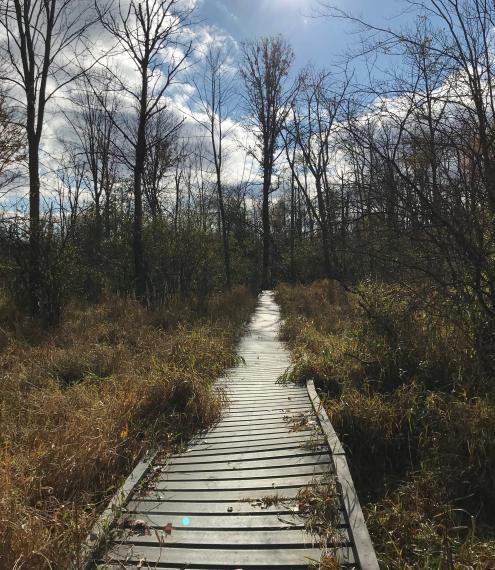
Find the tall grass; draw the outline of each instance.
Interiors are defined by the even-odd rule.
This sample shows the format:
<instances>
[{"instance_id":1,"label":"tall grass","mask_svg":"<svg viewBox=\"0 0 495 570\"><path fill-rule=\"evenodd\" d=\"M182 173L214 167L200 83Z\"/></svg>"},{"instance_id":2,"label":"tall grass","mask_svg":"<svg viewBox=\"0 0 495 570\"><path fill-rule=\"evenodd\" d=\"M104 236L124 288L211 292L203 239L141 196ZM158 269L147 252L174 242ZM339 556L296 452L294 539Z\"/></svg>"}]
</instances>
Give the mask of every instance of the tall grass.
<instances>
[{"instance_id":1,"label":"tall grass","mask_svg":"<svg viewBox=\"0 0 495 570\"><path fill-rule=\"evenodd\" d=\"M221 405L209 387L222 370L236 363L235 340L254 306L255 299L243 288L217 296L197 306L177 301L158 312L145 311L138 303L112 298L97 306L68 308L61 328L49 334L38 330L5 303L0 308L0 507L0 567L22 569L64 568L74 555L97 515L146 449L159 443L166 451L218 417Z\"/></svg>"},{"instance_id":2,"label":"tall grass","mask_svg":"<svg viewBox=\"0 0 495 570\"><path fill-rule=\"evenodd\" d=\"M495 403L492 379L484 373L469 333L469 323L454 322L463 315L440 316L424 308L432 299L420 304L404 287L370 282L362 283L353 294L346 293L336 282L322 281L308 286L279 286L277 293L285 318L283 333L292 350L294 366L290 376L294 382L314 377L323 396L328 413L347 450L354 479L365 506L370 531L384 568L495 568Z\"/></svg>"}]
</instances>

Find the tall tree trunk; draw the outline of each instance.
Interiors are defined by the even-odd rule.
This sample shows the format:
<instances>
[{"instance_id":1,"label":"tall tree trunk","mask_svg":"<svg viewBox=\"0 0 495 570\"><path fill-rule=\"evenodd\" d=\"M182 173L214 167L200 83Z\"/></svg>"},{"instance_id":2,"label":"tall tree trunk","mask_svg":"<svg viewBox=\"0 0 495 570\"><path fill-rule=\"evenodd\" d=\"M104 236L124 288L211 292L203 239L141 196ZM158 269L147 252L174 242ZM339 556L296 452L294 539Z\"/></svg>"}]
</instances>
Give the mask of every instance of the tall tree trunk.
<instances>
[{"instance_id":1,"label":"tall tree trunk","mask_svg":"<svg viewBox=\"0 0 495 570\"><path fill-rule=\"evenodd\" d=\"M221 226L223 247L224 259L224 264L225 278L227 290L231 291L231 275L230 254L229 237L226 222L225 210L223 196L223 190L221 180L221 173L217 167L217 184L219 207Z\"/></svg>"},{"instance_id":2,"label":"tall tree trunk","mask_svg":"<svg viewBox=\"0 0 495 570\"><path fill-rule=\"evenodd\" d=\"M322 243L324 272L326 277L332 277L332 265L330 257L330 243L328 225L328 219L325 202L322 190L320 178L316 178L316 188L321 231L322 239Z\"/></svg>"},{"instance_id":3,"label":"tall tree trunk","mask_svg":"<svg viewBox=\"0 0 495 570\"><path fill-rule=\"evenodd\" d=\"M270 266L270 231L269 208L269 194L271 178L271 173L269 167L265 166L264 172L263 189L262 218L263 244L262 273L262 289L270 289L271 285Z\"/></svg>"},{"instance_id":4,"label":"tall tree trunk","mask_svg":"<svg viewBox=\"0 0 495 570\"><path fill-rule=\"evenodd\" d=\"M29 222L29 280L30 312L34 317L40 313L40 302L42 282L41 267L41 237L40 214L40 187L39 164L39 144L36 135L30 131L28 138L29 183L29 203L30 207Z\"/></svg>"},{"instance_id":5,"label":"tall tree trunk","mask_svg":"<svg viewBox=\"0 0 495 570\"><path fill-rule=\"evenodd\" d=\"M133 190L134 194L133 246L135 281L135 295L138 300L145 301L146 297L146 273L144 259L143 234L142 182L146 152L146 137L145 133L146 119L147 83L147 69L143 70L143 80L138 130L137 135L135 153L134 178Z\"/></svg>"},{"instance_id":6,"label":"tall tree trunk","mask_svg":"<svg viewBox=\"0 0 495 570\"><path fill-rule=\"evenodd\" d=\"M291 282L294 283L295 281L295 185L294 174L292 171L291 178L291 191L290 214L290 274Z\"/></svg>"}]
</instances>

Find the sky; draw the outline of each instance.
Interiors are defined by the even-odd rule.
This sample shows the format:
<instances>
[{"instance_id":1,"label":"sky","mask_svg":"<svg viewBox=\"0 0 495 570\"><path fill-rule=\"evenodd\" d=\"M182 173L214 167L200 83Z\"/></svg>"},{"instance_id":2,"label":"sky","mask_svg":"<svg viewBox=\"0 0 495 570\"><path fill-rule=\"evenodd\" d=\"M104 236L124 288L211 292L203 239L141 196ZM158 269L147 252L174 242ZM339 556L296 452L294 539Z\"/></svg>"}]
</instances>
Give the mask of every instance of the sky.
<instances>
[{"instance_id":1,"label":"sky","mask_svg":"<svg viewBox=\"0 0 495 570\"><path fill-rule=\"evenodd\" d=\"M311 62L317 67L330 68L342 61L346 53L355 51L359 47L360 37L355 25L338 20L320 17L316 17L318 12L318 0L200 0L197 11L197 17L205 22L218 28L238 42L256 37L281 34L290 42L295 53L295 68L299 69ZM412 19L410 14L405 13L405 3L400 0L331 0L331 4L374 25L398 27L409 24ZM354 62L358 75L363 76L365 69L364 62Z\"/></svg>"},{"instance_id":2,"label":"sky","mask_svg":"<svg viewBox=\"0 0 495 570\"><path fill-rule=\"evenodd\" d=\"M196 25L192 27L195 44L200 46L218 38L229 38L235 43L263 36L283 35L291 44L295 54L294 73L311 62L315 67L335 70L336 65L343 61L345 54L358 48L360 43L360 37L355 25L339 20L317 16L318 0L183 0L196 6L195 17ZM405 2L400 0L329 0L337 7L372 24L384 27L391 26L395 28L407 24L412 17L404 14ZM48 174L57 168L57 158L61 153L61 142L63 138L71 139L69 124L59 108L65 106L65 113L71 112L69 99L61 99L50 106L45 124L42 146L44 169ZM247 135L239 124L233 132L230 142L229 163L226 169L232 178L231 182L245 178L246 168L245 139ZM176 88L170 90L172 106L190 122L195 124L190 115L197 112L191 99L191 86L182 81ZM351 67L355 79L365 81L366 67L362 60L354 60ZM118 62L120 69L125 71L125 75L132 79L132 65L121 55ZM9 195L12 204L24 202L26 189ZM103 42L103 48L111 45L97 28L95 33L99 42ZM254 170L251 163L247 169L249 174ZM387 64L384 60L378 62L379 67Z\"/></svg>"},{"instance_id":3,"label":"sky","mask_svg":"<svg viewBox=\"0 0 495 570\"><path fill-rule=\"evenodd\" d=\"M208 29L208 36L230 38L236 43L255 38L281 34L292 46L295 57L293 68L294 75L307 64L334 71L340 67L348 54L358 51L361 44L361 36L357 24L322 16L322 6L318 0L196 0L195 19L199 28ZM414 22L413 16L406 11L407 5L403 0L328 0L332 5L368 23L382 27L401 28ZM233 139L230 143L229 158L225 169L230 183L245 177L246 161L245 153ZM368 83L368 68L365 58L357 58L352 60L347 72L353 74L353 83ZM374 76L378 77L390 64L390 60L379 56L375 61ZM248 169L249 174L256 171L256 166L253 162ZM237 133L235 138L242 139L242 133Z\"/></svg>"}]
</instances>

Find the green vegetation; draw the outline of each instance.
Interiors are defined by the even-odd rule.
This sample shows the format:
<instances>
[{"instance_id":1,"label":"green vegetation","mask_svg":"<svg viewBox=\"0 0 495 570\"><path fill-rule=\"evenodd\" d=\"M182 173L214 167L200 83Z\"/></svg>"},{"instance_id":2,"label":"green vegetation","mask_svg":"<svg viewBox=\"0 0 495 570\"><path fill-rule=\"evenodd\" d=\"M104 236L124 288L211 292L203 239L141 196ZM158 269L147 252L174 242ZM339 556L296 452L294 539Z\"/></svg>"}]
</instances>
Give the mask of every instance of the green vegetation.
<instances>
[{"instance_id":1,"label":"green vegetation","mask_svg":"<svg viewBox=\"0 0 495 570\"><path fill-rule=\"evenodd\" d=\"M0 568L64 568L79 547L96 517L145 451L159 444L165 452L218 417L221 401L209 390L212 383L225 368L236 364L235 341L254 306L255 299L246 289L236 288L230 293L213 296L199 304L190 299L187 303L176 300L155 311L147 311L137 302L114 297L94 306L70 304L57 331L46 332L16 314L6 297L0 305L0 503L3 513L0 522Z\"/></svg>"},{"instance_id":2,"label":"green vegetation","mask_svg":"<svg viewBox=\"0 0 495 570\"><path fill-rule=\"evenodd\" d=\"M293 352L294 367L288 378L296 382L314 377L328 413L347 450L352 473L365 510L371 535L384 568L492 568L495 564L495 396L492 382L484 373L469 327L454 326L456 315L450 314L449 319L423 309L432 299L425 296L421 305L406 287L369 281L361 283L351 294L333 281L320 281L308 286L278 286L277 293L285 318L283 333Z\"/></svg>"}]
</instances>

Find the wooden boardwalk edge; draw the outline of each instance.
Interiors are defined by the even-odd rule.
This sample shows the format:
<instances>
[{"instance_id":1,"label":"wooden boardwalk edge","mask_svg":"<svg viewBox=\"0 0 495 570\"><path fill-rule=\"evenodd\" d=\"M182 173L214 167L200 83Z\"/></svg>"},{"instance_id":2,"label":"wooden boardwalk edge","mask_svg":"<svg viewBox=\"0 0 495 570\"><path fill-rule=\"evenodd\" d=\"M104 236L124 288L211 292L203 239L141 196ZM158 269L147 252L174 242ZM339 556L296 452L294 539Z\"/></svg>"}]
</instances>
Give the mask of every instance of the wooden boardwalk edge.
<instances>
[{"instance_id":1,"label":"wooden boardwalk edge","mask_svg":"<svg viewBox=\"0 0 495 570\"><path fill-rule=\"evenodd\" d=\"M99 517L89 533L80 550L78 559L72 561L67 570L90 570L93 568L95 556L104 545L118 517L122 514L122 510L129 501L132 494L138 485L150 471L159 450L148 451L148 450L137 464L110 501L108 505Z\"/></svg>"},{"instance_id":2,"label":"wooden boardwalk edge","mask_svg":"<svg viewBox=\"0 0 495 570\"><path fill-rule=\"evenodd\" d=\"M331 451L331 457L334 464L335 471L342 494L345 513L348 522L356 560L362 570L379 570L379 565L364 517L360 503L356 492L343 447L318 395L313 380L309 379L305 384L314 409Z\"/></svg>"}]
</instances>

